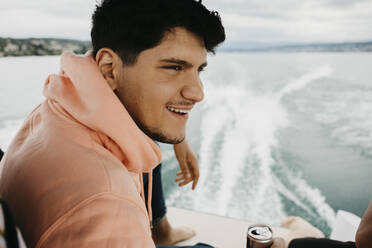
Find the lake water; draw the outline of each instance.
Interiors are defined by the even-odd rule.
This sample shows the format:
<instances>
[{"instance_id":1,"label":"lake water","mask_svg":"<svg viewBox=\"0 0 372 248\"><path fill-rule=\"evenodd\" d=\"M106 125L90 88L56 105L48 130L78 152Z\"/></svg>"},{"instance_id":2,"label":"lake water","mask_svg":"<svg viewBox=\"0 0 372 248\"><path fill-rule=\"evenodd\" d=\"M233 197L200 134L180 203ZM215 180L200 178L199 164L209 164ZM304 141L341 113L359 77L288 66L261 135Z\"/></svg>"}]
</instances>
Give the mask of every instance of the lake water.
<instances>
[{"instance_id":1,"label":"lake water","mask_svg":"<svg viewBox=\"0 0 372 248\"><path fill-rule=\"evenodd\" d=\"M208 69L202 74L206 96L205 101L191 113L187 136L199 158L201 175L197 190L191 192L190 187L178 188L174 181L178 167L170 145L161 145L163 152L163 181L168 205L259 222L277 224L288 215L299 215L329 234L337 209L343 209L361 216L372 197L372 53L221 53L210 57ZM44 98L41 93L43 84L48 74L58 71L59 57L17 57L19 58L0 58L0 147L5 150L25 116Z\"/></svg>"}]
</instances>

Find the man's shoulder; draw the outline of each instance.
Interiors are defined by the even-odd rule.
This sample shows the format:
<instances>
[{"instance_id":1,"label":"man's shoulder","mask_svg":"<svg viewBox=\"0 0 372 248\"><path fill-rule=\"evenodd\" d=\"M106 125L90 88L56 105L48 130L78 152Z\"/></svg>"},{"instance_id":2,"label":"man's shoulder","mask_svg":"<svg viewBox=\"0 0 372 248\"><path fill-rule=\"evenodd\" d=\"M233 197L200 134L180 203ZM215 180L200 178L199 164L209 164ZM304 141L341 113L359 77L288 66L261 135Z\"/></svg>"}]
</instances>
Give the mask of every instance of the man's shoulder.
<instances>
[{"instance_id":1,"label":"man's shoulder","mask_svg":"<svg viewBox=\"0 0 372 248\"><path fill-rule=\"evenodd\" d=\"M15 182L19 181L21 185L31 188L42 188L43 185L54 185L56 190L61 190L65 191L69 188L78 188L80 192L84 192L84 190L95 193L110 191L117 180L115 180L117 175L125 182L126 178L130 179L129 174L125 167L115 156L100 143L94 130L88 128L75 120L62 110L58 104L54 104L50 101L45 101L34 110L27 118L13 140L4 159L4 175L2 178L2 184L7 183L16 184Z\"/></svg>"},{"instance_id":2,"label":"man's shoulder","mask_svg":"<svg viewBox=\"0 0 372 248\"><path fill-rule=\"evenodd\" d=\"M44 193L44 197L48 198L48 195L55 196L64 196L68 195L70 199L77 197L76 201L102 192L125 193L133 195L138 193L131 175L127 170L125 166L108 151L98 145L93 145L94 141L79 141L79 137L61 138L47 143L39 142L25 144L20 148L23 152L16 152L12 155L14 149L10 149L5 158L2 179L1 178L2 190L9 188L13 192L26 192L32 195L36 196L41 192L47 189ZM121 192L117 189L127 189L128 192Z\"/></svg>"},{"instance_id":3,"label":"man's shoulder","mask_svg":"<svg viewBox=\"0 0 372 248\"><path fill-rule=\"evenodd\" d=\"M132 176L118 159L108 156L109 152L92 141L87 142L78 140L82 137L56 137L55 141L51 136L49 142L45 142L41 139L29 141L10 148L3 161L4 170L1 179L1 193L9 203L23 230L27 233L38 233L32 236L36 237L45 231L45 228L70 211L84 203L94 199L99 202L106 201L110 202L114 199L136 205L136 208L143 208L140 199L139 193ZM23 211L25 205L30 211Z\"/></svg>"}]
</instances>

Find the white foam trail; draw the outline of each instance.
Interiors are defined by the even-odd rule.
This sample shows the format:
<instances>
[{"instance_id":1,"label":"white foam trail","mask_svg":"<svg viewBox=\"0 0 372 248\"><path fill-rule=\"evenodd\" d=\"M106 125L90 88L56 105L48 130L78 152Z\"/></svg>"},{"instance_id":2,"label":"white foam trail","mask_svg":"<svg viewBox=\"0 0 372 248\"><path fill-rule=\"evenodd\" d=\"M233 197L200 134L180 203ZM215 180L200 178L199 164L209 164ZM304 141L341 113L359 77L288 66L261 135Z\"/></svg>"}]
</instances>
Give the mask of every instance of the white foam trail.
<instances>
[{"instance_id":1,"label":"white foam trail","mask_svg":"<svg viewBox=\"0 0 372 248\"><path fill-rule=\"evenodd\" d=\"M284 96L292 93L292 92L300 90L307 86L310 83L314 81L325 77L329 77L332 73L333 72L330 66L322 66L309 73L308 73L297 79L292 82L291 82L278 92L277 96L276 96L279 100Z\"/></svg>"},{"instance_id":2,"label":"white foam trail","mask_svg":"<svg viewBox=\"0 0 372 248\"><path fill-rule=\"evenodd\" d=\"M208 89L201 123L200 158L199 162L201 175L197 192L190 193L190 191L177 189L168 199L171 204L185 207L189 207L192 201L191 208L207 212L259 222L278 224L287 216L280 195L281 194L315 218L319 214L331 222L333 214L332 210L326 203L320 192L310 187L302 178L298 179L288 176L285 180L289 180L296 189L289 189L273 174L272 167L276 161L273 157L273 152L278 148L277 131L290 125L288 113L281 101L282 97L302 89L316 80L331 74L331 69L325 66L312 71L291 82L275 94L253 92L244 82L230 79L236 83L225 86L218 86L207 84ZM318 213L308 206L309 202L317 208ZM253 166L252 161L256 161L257 165ZM238 182L243 176L244 182ZM249 173L242 175L244 171Z\"/></svg>"},{"instance_id":3,"label":"white foam trail","mask_svg":"<svg viewBox=\"0 0 372 248\"><path fill-rule=\"evenodd\" d=\"M295 188L288 189L281 181L276 178L274 179L276 188L277 190L303 209L311 216L314 218L318 218L318 215L327 220L327 221L331 226L334 221L335 217L335 213L333 209L327 204L325 198L319 190L315 188L310 187L302 177L303 176L295 175L290 171L287 171L287 179L291 185L296 185ZM317 211L316 212L307 205L301 201L304 199L310 201Z\"/></svg>"},{"instance_id":4,"label":"white foam trail","mask_svg":"<svg viewBox=\"0 0 372 248\"><path fill-rule=\"evenodd\" d=\"M223 99L223 91L214 92L213 97L205 106L205 110L203 119L201 125L201 141L199 155L200 153L200 173L199 186L195 198L194 205L196 209L204 208L211 204L207 202L210 200L207 196L211 190L208 186L208 183L210 186L210 180L215 181L216 179L211 176L211 172L220 168L219 164L214 164L216 154L213 150L216 141L215 138L224 133L224 127L229 120L229 112L227 108L223 104L218 102ZM211 106L222 106L219 108L209 106Z\"/></svg>"},{"instance_id":5,"label":"white foam trail","mask_svg":"<svg viewBox=\"0 0 372 248\"><path fill-rule=\"evenodd\" d=\"M286 126L288 121L285 112L272 96L254 96L247 90L242 90L238 88L227 87L210 89L210 98L205 110L205 117L202 122L201 130L202 138L200 154L201 175L200 186L203 190L199 192L199 196L196 201L200 207L202 207L207 191L203 186L207 180L211 180L210 171L218 169L222 178L219 180L221 184L218 196L218 208L213 210L220 214L227 215L232 191L236 183L236 178L240 177L242 167L246 166L245 161L250 154L250 150L257 157L261 164L259 169L261 173L260 177L266 180L258 180L257 191L257 196L263 196L268 189L271 176L271 172L270 167L272 163L271 148L276 145L275 133L278 128ZM224 132L221 151L217 154L219 163L218 165L209 163L211 157L217 156L212 150L214 139L220 132ZM255 201L257 208L253 209L259 209L262 202L265 201L265 196Z\"/></svg>"},{"instance_id":6,"label":"white foam trail","mask_svg":"<svg viewBox=\"0 0 372 248\"><path fill-rule=\"evenodd\" d=\"M308 201L310 201L317 211L317 214L327 221L330 227L333 223L335 219L335 213L333 209L326 203L326 199L325 198L322 194L319 189L310 187L306 182L306 181L297 177L292 177L291 181L297 186L295 190L298 195L301 196Z\"/></svg>"},{"instance_id":7,"label":"white foam trail","mask_svg":"<svg viewBox=\"0 0 372 248\"><path fill-rule=\"evenodd\" d=\"M332 126L331 136L340 144L353 147L362 150L362 154L372 157L372 97L371 99L372 90L356 88L356 90L350 87L346 90L342 88L340 89L330 89L324 93L328 100L325 104L321 104L322 111L312 110L315 114L315 118L318 122L330 125Z\"/></svg>"},{"instance_id":8,"label":"white foam trail","mask_svg":"<svg viewBox=\"0 0 372 248\"><path fill-rule=\"evenodd\" d=\"M288 123L286 112L274 101L272 97L262 96L256 96L249 99L243 95L239 98L234 96L235 105L230 106L235 114L232 118L234 125L229 127L226 131L225 139L221 153L221 165L222 183L219 202L220 212L226 214L228 211L228 204L232 189L236 182L235 180L240 174L243 166L245 166L245 161L248 156L256 156L260 164L260 177L266 180L257 180L257 198L254 202L258 209L265 200L265 192L268 188L272 177L270 167L273 163L272 156L272 147L275 147L277 142L275 135L276 131L281 127L285 127Z\"/></svg>"},{"instance_id":9,"label":"white foam trail","mask_svg":"<svg viewBox=\"0 0 372 248\"><path fill-rule=\"evenodd\" d=\"M200 162L201 174L200 189L193 208L212 212L218 214L231 216L237 213L236 209L232 212L230 203L238 201L242 203L246 199L250 199L249 206L240 210L240 216L248 217L252 220L259 218L278 222L277 220L286 216L278 194L280 192L311 214L315 214L299 198L284 187L272 174L273 159L272 154L278 143L276 136L277 131L290 125L287 111L280 101L285 96L303 88L313 81L330 75L333 71L327 65L304 75L290 83L276 94L255 94L244 88L244 84L239 84L235 86L210 88L207 92L209 93L201 126L201 135ZM243 185L239 187L252 187L243 189L247 192L254 190L248 195L241 195L241 199L232 199L233 189L240 183L236 181L241 175L243 168L247 166L246 161L251 157L256 157L259 163L254 176L248 178L253 182L251 186ZM207 197L212 189L208 189L207 181L214 180L211 176L211 171L219 170L221 178L217 181L221 183L217 199ZM332 212L319 193L317 200L307 199L317 205L318 209L323 209L327 218L331 220ZM217 135L223 136L221 150L217 152L212 150ZM307 192L313 192L303 179L296 184ZM212 164L216 159L216 155L218 164Z\"/></svg>"}]
</instances>

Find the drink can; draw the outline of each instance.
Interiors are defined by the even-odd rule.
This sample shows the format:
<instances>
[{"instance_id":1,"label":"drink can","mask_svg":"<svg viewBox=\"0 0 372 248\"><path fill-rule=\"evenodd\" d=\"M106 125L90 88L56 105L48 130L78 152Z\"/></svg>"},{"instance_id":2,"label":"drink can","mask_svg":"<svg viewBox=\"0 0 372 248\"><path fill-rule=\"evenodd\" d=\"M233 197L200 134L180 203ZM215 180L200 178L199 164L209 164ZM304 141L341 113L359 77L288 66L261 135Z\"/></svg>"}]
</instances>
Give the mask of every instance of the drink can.
<instances>
[{"instance_id":1,"label":"drink can","mask_svg":"<svg viewBox=\"0 0 372 248\"><path fill-rule=\"evenodd\" d=\"M267 225L263 224L257 224L253 225L248 228L247 237L247 243L246 247L249 248L266 248L270 247L273 243L273 232L271 228Z\"/></svg>"}]
</instances>

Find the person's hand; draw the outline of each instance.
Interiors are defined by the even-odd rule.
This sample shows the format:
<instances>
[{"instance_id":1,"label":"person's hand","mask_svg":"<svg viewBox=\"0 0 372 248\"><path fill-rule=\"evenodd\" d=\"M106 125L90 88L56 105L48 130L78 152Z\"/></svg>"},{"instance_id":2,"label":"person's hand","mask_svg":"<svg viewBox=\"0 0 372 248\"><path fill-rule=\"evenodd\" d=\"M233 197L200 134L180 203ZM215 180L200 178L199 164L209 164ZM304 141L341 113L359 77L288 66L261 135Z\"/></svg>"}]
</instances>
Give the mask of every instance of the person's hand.
<instances>
[{"instance_id":1,"label":"person's hand","mask_svg":"<svg viewBox=\"0 0 372 248\"><path fill-rule=\"evenodd\" d=\"M323 233L318 229L305 220L300 217L296 217L292 216L282 222L280 226L289 229L289 232L281 237L283 238L285 242L285 246L283 247L288 247L289 244L291 240L299 238L304 238L308 237L317 238L323 238L325 237Z\"/></svg>"},{"instance_id":2,"label":"person's hand","mask_svg":"<svg viewBox=\"0 0 372 248\"><path fill-rule=\"evenodd\" d=\"M273 237L273 244L269 247L272 248L288 248L285 245L285 240L283 238L279 237L275 237L274 239Z\"/></svg>"},{"instance_id":3,"label":"person's hand","mask_svg":"<svg viewBox=\"0 0 372 248\"><path fill-rule=\"evenodd\" d=\"M181 187L188 184L192 181L193 182L192 187L193 191L194 190L197 184L199 177L199 170L197 157L191 148L186 140L185 140L180 143L174 145L174 149L176 157L179 163L180 169L175 180L178 184Z\"/></svg>"}]
</instances>

